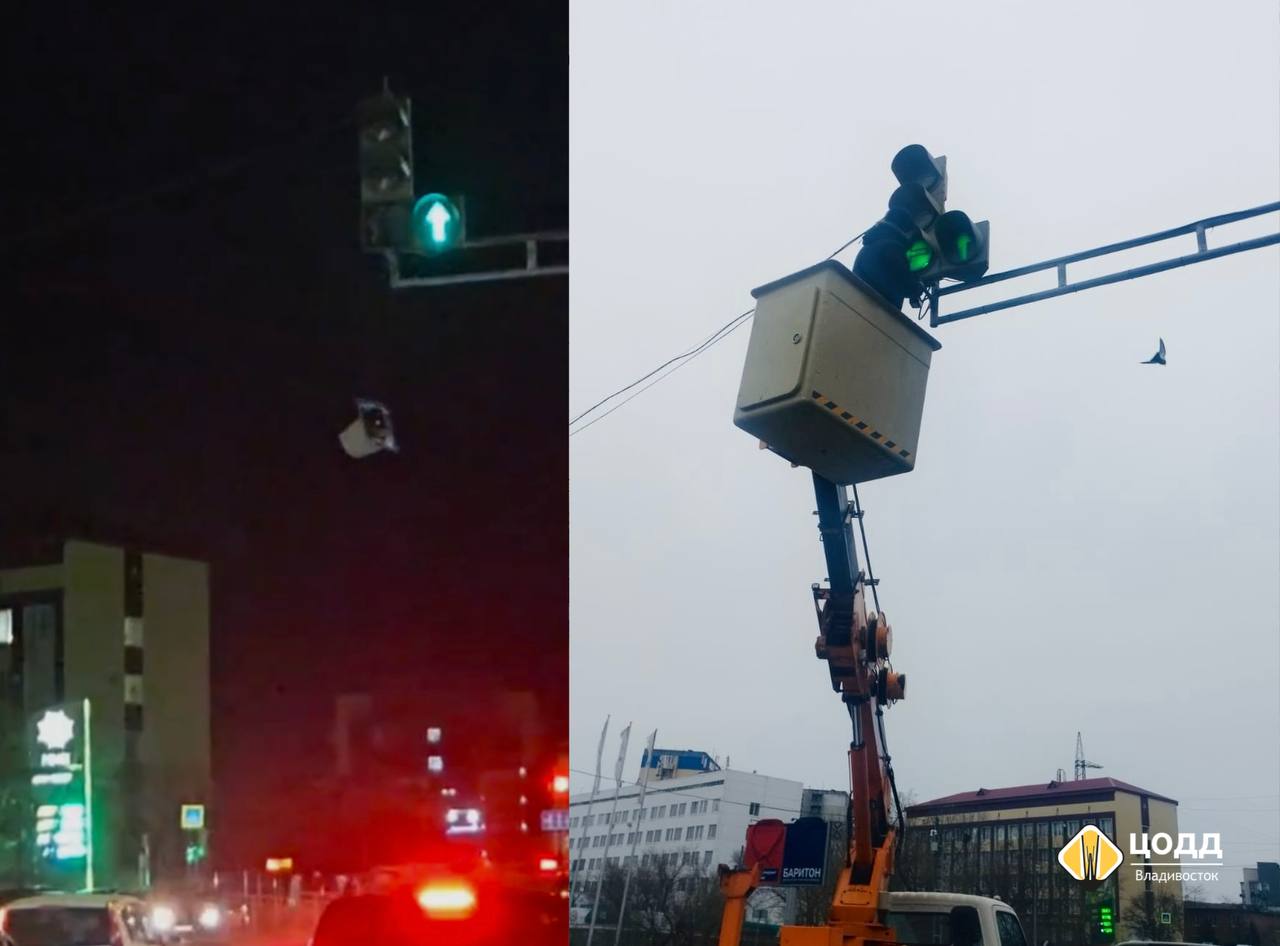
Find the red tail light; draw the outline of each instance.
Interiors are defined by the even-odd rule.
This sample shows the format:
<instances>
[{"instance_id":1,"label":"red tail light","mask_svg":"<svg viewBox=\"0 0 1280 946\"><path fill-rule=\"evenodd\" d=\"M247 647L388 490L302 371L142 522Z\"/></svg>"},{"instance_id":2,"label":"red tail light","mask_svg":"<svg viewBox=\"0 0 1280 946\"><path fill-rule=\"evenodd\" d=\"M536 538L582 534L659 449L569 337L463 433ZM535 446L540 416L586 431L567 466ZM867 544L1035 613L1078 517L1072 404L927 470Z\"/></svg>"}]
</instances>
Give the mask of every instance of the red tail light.
<instances>
[{"instance_id":1,"label":"red tail light","mask_svg":"<svg viewBox=\"0 0 1280 946\"><path fill-rule=\"evenodd\" d=\"M464 881L450 881L448 882L433 882L419 889L416 899L419 905L431 919L467 919L475 913L477 901L474 889Z\"/></svg>"},{"instance_id":2,"label":"red tail light","mask_svg":"<svg viewBox=\"0 0 1280 946\"><path fill-rule=\"evenodd\" d=\"M553 873L559 871L559 862L557 858L551 857L542 857L539 861L539 870L543 873Z\"/></svg>"}]
</instances>

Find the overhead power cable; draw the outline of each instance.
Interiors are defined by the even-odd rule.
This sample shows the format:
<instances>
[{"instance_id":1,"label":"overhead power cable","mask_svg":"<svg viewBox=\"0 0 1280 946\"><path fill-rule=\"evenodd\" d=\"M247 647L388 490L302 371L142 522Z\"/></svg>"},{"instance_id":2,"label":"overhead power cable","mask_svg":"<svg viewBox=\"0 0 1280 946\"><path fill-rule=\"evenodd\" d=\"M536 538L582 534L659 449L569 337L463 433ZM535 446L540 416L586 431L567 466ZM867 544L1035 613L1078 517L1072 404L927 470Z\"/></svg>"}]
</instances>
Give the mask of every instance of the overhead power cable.
<instances>
[{"instance_id":1,"label":"overhead power cable","mask_svg":"<svg viewBox=\"0 0 1280 946\"><path fill-rule=\"evenodd\" d=\"M726 323L701 342L681 353L672 357L645 374L608 395L570 419L570 436L575 436L609 415L718 343L746 323L756 310L752 307ZM620 396L643 384L645 385L603 413L575 429L574 425ZM832 259L864 236L866 230L850 239L826 256L824 261Z\"/></svg>"}]
</instances>

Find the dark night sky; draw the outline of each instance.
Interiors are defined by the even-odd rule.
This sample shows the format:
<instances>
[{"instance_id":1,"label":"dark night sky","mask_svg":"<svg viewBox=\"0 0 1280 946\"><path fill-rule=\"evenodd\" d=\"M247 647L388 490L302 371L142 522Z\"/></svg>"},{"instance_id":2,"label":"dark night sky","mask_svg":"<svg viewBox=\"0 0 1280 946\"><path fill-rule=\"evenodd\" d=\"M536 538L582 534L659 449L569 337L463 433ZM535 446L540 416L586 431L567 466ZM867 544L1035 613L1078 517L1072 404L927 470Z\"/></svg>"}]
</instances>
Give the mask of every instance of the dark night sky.
<instances>
[{"instance_id":1,"label":"dark night sky","mask_svg":"<svg viewBox=\"0 0 1280 946\"><path fill-rule=\"evenodd\" d=\"M567 12L562 1L501 12L426 3L412 16L363 10L332 15L262 3L249 15L222 6L216 19L48 4L7 26L5 181L0 227L0 521L3 535L71 529L206 557L214 567L215 761L225 816L281 778L322 765L334 693L404 685L406 671L476 680L478 702L486 685L530 686L554 694L553 712L567 711L567 283L563 277L392 294L377 263L358 252L355 130L344 123L360 96L379 90L383 74L414 99L417 187L466 194L471 235L567 224ZM350 461L335 443L358 394L379 397L391 407L403 453Z\"/></svg>"}]
</instances>

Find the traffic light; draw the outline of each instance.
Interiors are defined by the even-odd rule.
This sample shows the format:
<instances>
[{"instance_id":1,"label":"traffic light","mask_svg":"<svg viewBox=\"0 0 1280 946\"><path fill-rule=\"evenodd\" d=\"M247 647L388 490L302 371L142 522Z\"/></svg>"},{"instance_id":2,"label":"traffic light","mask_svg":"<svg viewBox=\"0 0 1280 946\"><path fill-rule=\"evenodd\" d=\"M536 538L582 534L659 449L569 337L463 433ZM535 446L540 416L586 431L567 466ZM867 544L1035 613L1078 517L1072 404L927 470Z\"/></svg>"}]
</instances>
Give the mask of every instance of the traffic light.
<instances>
[{"instance_id":1,"label":"traffic light","mask_svg":"<svg viewBox=\"0 0 1280 946\"><path fill-rule=\"evenodd\" d=\"M853 271L893 306L900 309L905 299L916 307L926 286L936 285L943 277L965 281L982 277L988 267L989 225L985 221L975 224L961 211L944 211L947 194L946 157L933 157L923 145L913 144L901 149L890 164L899 185L890 198L886 214L863 235L863 246L854 262Z\"/></svg>"},{"instance_id":2,"label":"traffic light","mask_svg":"<svg viewBox=\"0 0 1280 946\"><path fill-rule=\"evenodd\" d=\"M456 202L443 194L431 193L419 198L413 206L411 217L412 249L425 254L438 254L453 248L465 240L465 220L460 197Z\"/></svg>"},{"instance_id":3,"label":"traffic light","mask_svg":"<svg viewBox=\"0 0 1280 946\"><path fill-rule=\"evenodd\" d=\"M410 220L414 196L411 103L409 99L384 92L360 102L357 109L360 172L361 178L361 225L362 245L366 251L406 249L410 240Z\"/></svg>"},{"instance_id":4,"label":"traffic light","mask_svg":"<svg viewBox=\"0 0 1280 946\"><path fill-rule=\"evenodd\" d=\"M989 263L989 224L986 220L975 223L964 212L956 210L943 213L933 227L932 236L937 252L931 264L921 275L921 281L926 284L935 284L945 277L965 282L980 278L987 270Z\"/></svg>"}]
</instances>

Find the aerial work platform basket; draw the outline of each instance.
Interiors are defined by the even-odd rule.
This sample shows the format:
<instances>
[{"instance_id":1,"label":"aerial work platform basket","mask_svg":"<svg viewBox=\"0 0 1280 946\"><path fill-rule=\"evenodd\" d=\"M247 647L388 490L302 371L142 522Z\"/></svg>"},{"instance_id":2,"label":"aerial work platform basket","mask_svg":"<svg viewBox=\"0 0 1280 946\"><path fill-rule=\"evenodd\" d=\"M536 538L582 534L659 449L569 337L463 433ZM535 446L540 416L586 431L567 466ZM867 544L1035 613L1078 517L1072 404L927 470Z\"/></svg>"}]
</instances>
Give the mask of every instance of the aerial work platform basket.
<instances>
[{"instance_id":1,"label":"aerial work platform basket","mask_svg":"<svg viewBox=\"0 0 1280 946\"><path fill-rule=\"evenodd\" d=\"M754 289L757 305L733 421L779 455L838 484L852 484L910 471L915 465L930 360L941 344L910 318L886 303L839 262L827 261Z\"/></svg>"}]
</instances>

